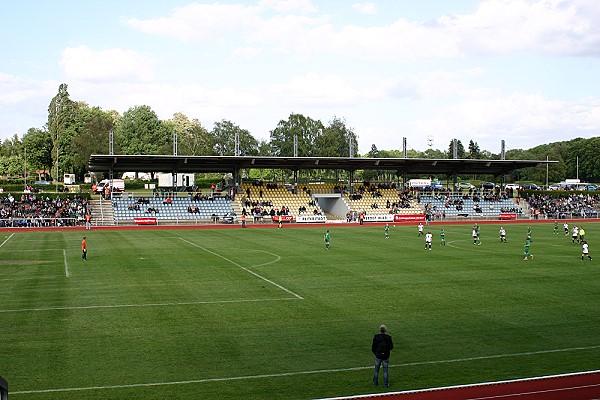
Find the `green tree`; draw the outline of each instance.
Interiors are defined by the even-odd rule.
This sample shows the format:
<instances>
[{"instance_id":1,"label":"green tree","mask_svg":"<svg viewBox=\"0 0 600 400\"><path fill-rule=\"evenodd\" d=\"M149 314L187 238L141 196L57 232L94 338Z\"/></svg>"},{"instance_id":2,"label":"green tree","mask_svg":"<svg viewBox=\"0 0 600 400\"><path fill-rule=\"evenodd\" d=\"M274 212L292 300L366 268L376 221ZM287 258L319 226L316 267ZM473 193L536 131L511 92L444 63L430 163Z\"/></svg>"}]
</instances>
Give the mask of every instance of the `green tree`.
<instances>
[{"instance_id":1,"label":"green tree","mask_svg":"<svg viewBox=\"0 0 600 400\"><path fill-rule=\"evenodd\" d=\"M22 141L26 154L28 170L37 170L50 171L53 163L52 152L53 147L50 132L44 129L30 128L26 134L23 137Z\"/></svg>"},{"instance_id":2,"label":"green tree","mask_svg":"<svg viewBox=\"0 0 600 400\"><path fill-rule=\"evenodd\" d=\"M212 155L215 144L213 136L203 127L199 120L195 119L191 120L183 113L175 113L172 119L164 122L172 127L170 131L178 133L178 154L183 155L190 155L194 156L201 155Z\"/></svg>"},{"instance_id":3,"label":"green tree","mask_svg":"<svg viewBox=\"0 0 600 400\"><path fill-rule=\"evenodd\" d=\"M309 157L318 155L315 144L323 132L324 128L321 121L312 119L299 114L291 114L287 120L281 120L275 129L270 132L271 146L273 156L288 157L294 156L294 138L296 135L298 142L298 156L303 157Z\"/></svg>"},{"instance_id":4,"label":"green tree","mask_svg":"<svg viewBox=\"0 0 600 400\"><path fill-rule=\"evenodd\" d=\"M73 155L73 171L81 180L88 169L89 160L90 154L108 154L109 146L109 133L113 126L113 116L109 113L103 111L98 107L91 108L86 105L82 105L77 109L74 120L76 135L73 139L71 147L71 152Z\"/></svg>"},{"instance_id":5,"label":"green tree","mask_svg":"<svg viewBox=\"0 0 600 400\"><path fill-rule=\"evenodd\" d=\"M345 121L336 117L335 116L323 130L322 134L317 137L315 142L316 152L315 156L326 157L346 157L350 156L349 152L351 139L354 143L354 154L351 156L358 156L358 144L356 135L352 129L347 127Z\"/></svg>"},{"instance_id":6,"label":"green tree","mask_svg":"<svg viewBox=\"0 0 600 400\"><path fill-rule=\"evenodd\" d=\"M460 140L457 140L457 158L460 159L464 159L465 157L465 150L464 146ZM453 158L453 140L451 140L449 145L448 158L451 159Z\"/></svg>"},{"instance_id":7,"label":"green tree","mask_svg":"<svg viewBox=\"0 0 600 400\"><path fill-rule=\"evenodd\" d=\"M70 170L73 164L72 154L70 152L72 140L75 135L73 125L75 112L77 108L77 104L69 98L68 85L63 83L59 87L58 92L52 99L48 108L48 117L47 128L50 133L53 146L52 152L53 162L53 169L58 178L60 174L59 170L66 171Z\"/></svg>"},{"instance_id":8,"label":"green tree","mask_svg":"<svg viewBox=\"0 0 600 400\"><path fill-rule=\"evenodd\" d=\"M157 116L150 106L144 105L133 107L127 110L123 115L117 126L115 134L122 152L129 155L142 154L172 154L172 147L171 134L168 130L168 126L164 125Z\"/></svg>"},{"instance_id":9,"label":"green tree","mask_svg":"<svg viewBox=\"0 0 600 400\"><path fill-rule=\"evenodd\" d=\"M9 156L0 156L0 175L12 177L23 176L25 168L24 163L24 158L18 155L13 155Z\"/></svg>"},{"instance_id":10,"label":"green tree","mask_svg":"<svg viewBox=\"0 0 600 400\"><path fill-rule=\"evenodd\" d=\"M240 156L251 155L258 155L258 141L251 135L249 131L241 128L237 125L227 120L222 120L215 123L211 133L215 144L214 149L215 154L228 156L235 155L235 139L237 133L239 140L239 146Z\"/></svg>"},{"instance_id":11,"label":"green tree","mask_svg":"<svg viewBox=\"0 0 600 400\"><path fill-rule=\"evenodd\" d=\"M4 140L0 146L0 156L4 156L6 157L13 156L17 156L21 155L22 151L22 143L17 134L15 134L12 138Z\"/></svg>"},{"instance_id":12,"label":"green tree","mask_svg":"<svg viewBox=\"0 0 600 400\"><path fill-rule=\"evenodd\" d=\"M470 140L468 145L469 157L471 159L480 159L481 157L481 152L478 144L472 140Z\"/></svg>"}]
</instances>

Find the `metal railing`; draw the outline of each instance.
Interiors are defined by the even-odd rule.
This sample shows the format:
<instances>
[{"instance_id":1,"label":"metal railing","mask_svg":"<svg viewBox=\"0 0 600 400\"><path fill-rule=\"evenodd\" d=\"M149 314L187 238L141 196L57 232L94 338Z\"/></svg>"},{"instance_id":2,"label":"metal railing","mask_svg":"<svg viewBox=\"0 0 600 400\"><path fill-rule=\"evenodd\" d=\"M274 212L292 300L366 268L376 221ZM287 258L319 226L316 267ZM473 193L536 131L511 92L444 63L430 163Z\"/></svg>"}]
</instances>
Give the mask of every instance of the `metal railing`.
<instances>
[{"instance_id":1,"label":"metal railing","mask_svg":"<svg viewBox=\"0 0 600 400\"><path fill-rule=\"evenodd\" d=\"M83 218L66 218L44 217L22 218L16 217L12 218L0 219L0 227L25 227L27 228L48 227L82 226L86 224Z\"/></svg>"}]
</instances>

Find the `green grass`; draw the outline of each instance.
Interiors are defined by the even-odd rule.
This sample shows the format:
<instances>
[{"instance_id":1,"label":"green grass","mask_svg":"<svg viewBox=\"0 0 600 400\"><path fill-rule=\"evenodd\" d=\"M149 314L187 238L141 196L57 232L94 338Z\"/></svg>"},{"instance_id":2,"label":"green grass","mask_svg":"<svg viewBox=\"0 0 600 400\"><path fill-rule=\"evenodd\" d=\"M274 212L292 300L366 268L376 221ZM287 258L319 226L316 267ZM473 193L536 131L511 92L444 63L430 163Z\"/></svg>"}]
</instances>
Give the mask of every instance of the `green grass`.
<instances>
[{"instance_id":1,"label":"green grass","mask_svg":"<svg viewBox=\"0 0 600 400\"><path fill-rule=\"evenodd\" d=\"M326 228L117 231L92 231L88 233L89 262L81 262L80 247L82 231L11 232L0 235L0 312L0 374L8 380L13 399L267 399L304 399L381 392L370 385L372 373L371 337L384 322L396 343L391 360L391 390L403 390L600 369L600 259L580 262L580 247L562 234L553 236L551 224L533 225L532 261L521 260L527 225L507 225L508 244L498 242L499 225L482 225L482 246L472 246L470 225L445 225L447 246L439 246L439 226L429 227L434 235L433 251L425 251L423 238L418 238L416 226L390 227L390 240L385 240L382 226L331 227L332 248L325 252L323 235ZM597 254L600 224L585 223L592 256Z\"/></svg>"}]
</instances>

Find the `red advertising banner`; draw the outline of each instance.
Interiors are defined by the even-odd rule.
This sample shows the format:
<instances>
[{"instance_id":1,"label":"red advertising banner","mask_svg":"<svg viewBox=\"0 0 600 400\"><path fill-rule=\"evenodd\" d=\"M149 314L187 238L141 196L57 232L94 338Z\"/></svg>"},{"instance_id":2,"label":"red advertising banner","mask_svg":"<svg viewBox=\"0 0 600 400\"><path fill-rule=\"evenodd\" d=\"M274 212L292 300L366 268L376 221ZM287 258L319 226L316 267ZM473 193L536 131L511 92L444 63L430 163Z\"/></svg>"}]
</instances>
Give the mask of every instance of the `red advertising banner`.
<instances>
[{"instance_id":1,"label":"red advertising banner","mask_svg":"<svg viewBox=\"0 0 600 400\"><path fill-rule=\"evenodd\" d=\"M395 214L394 217L394 222L413 221L424 221L427 219L426 218L425 214Z\"/></svg>"},{"instance_id":2,"label":"red advertising banner","mask_svg":"<svg viewBox=\"0 0 600 400\"><path fill-rule=\"evenodd\" d=\"M157 223L157 218L153 217L138 217L134 218L135 225L156 225Z\"/></svg>"},{"instance_id":3,"label":"red advertising banner","mask_svg":"<svg viewBox=\"0 0 600 400\"><path fill-rule=\"evenodd\" d=\"M517 218L517 214L515 213L501 213L500 215L500 219L503 220L515 219Z\"/></svg>"},{"instance_id":4,"label":"red advertising banner","mask_svg":"<svg viewBox=\"0 0 600 400\"><path fill-rule=\"evenodd\" d=\"M286 216L281 216L282 220L282 222L289 222L293 221L293 216L288 215ZM273 222L278 222L279 220L279 216L273 216L272 219Z\"/></svg>"}]
</instances>

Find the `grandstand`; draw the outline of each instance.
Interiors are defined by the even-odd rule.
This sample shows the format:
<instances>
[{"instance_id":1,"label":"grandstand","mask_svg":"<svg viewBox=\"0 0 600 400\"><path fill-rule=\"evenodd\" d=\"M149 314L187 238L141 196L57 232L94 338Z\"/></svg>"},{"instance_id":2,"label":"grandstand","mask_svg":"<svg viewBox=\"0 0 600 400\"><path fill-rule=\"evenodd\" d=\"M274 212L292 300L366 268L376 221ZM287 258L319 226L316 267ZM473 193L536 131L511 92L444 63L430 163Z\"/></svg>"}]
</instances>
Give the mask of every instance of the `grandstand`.
<instances>
[{"instance_id":1,"label":"grandstand","mask_svg":"<svg viewBox=\"0 0 600 400\"><path fill-rule=\"evenodd\" d=\"M113 198L114 218L116 222L132 221L136 218L154 217L158 221L171 221L204 222L216 221L220 219L225 215L234 211L229 199L225 197L197 197L190 196L186 197L117 197Z\"/></svg>"},{"instance_id":2,"label":"grandstand","mask_svg":"<svg viewBox=\"0 0 600 400\"><path fill-rule=\"evenodd\" d=\"M326 215L328 219L342 219L355 220L358 214L363 213L367 215L413 214L427 214L433 219L466 217L475 218L499 218L501 213L512 213L523 217L528 213L508 197L476 192L469 195L447 192L443 193L429 192L414 197L412 193L397 190L393 185L383 184L356 184L351 192L343 185L324 183L310 183L302 184L297 188L280 184L255 181L242 183L237 197L190 194L186 196L160 197L141 197L129 195L113 198L114 220L116 224L132 222L137 218L153 217L158 221L177 221L177 223L202 223L219 221L228 213L240 214L245 213L256 221L264 221L280 215L288 216L294 219L304 216Z\"/></svg>"},{"instance_id":3,"label":"grandstand","mask_svg":"<svg viewBox=\"0 0 600 400\"><path fill-rule=\"evenodd\" d=\"M442 214L444 218L455 217L490 217L499 218L501 213L514 213L518 215L523 215L523 210L509 198L505 196L490 196L445 194L443 195L426 195L420 197L420 202L429 214Z\"/></svg>"}]
</instances>

